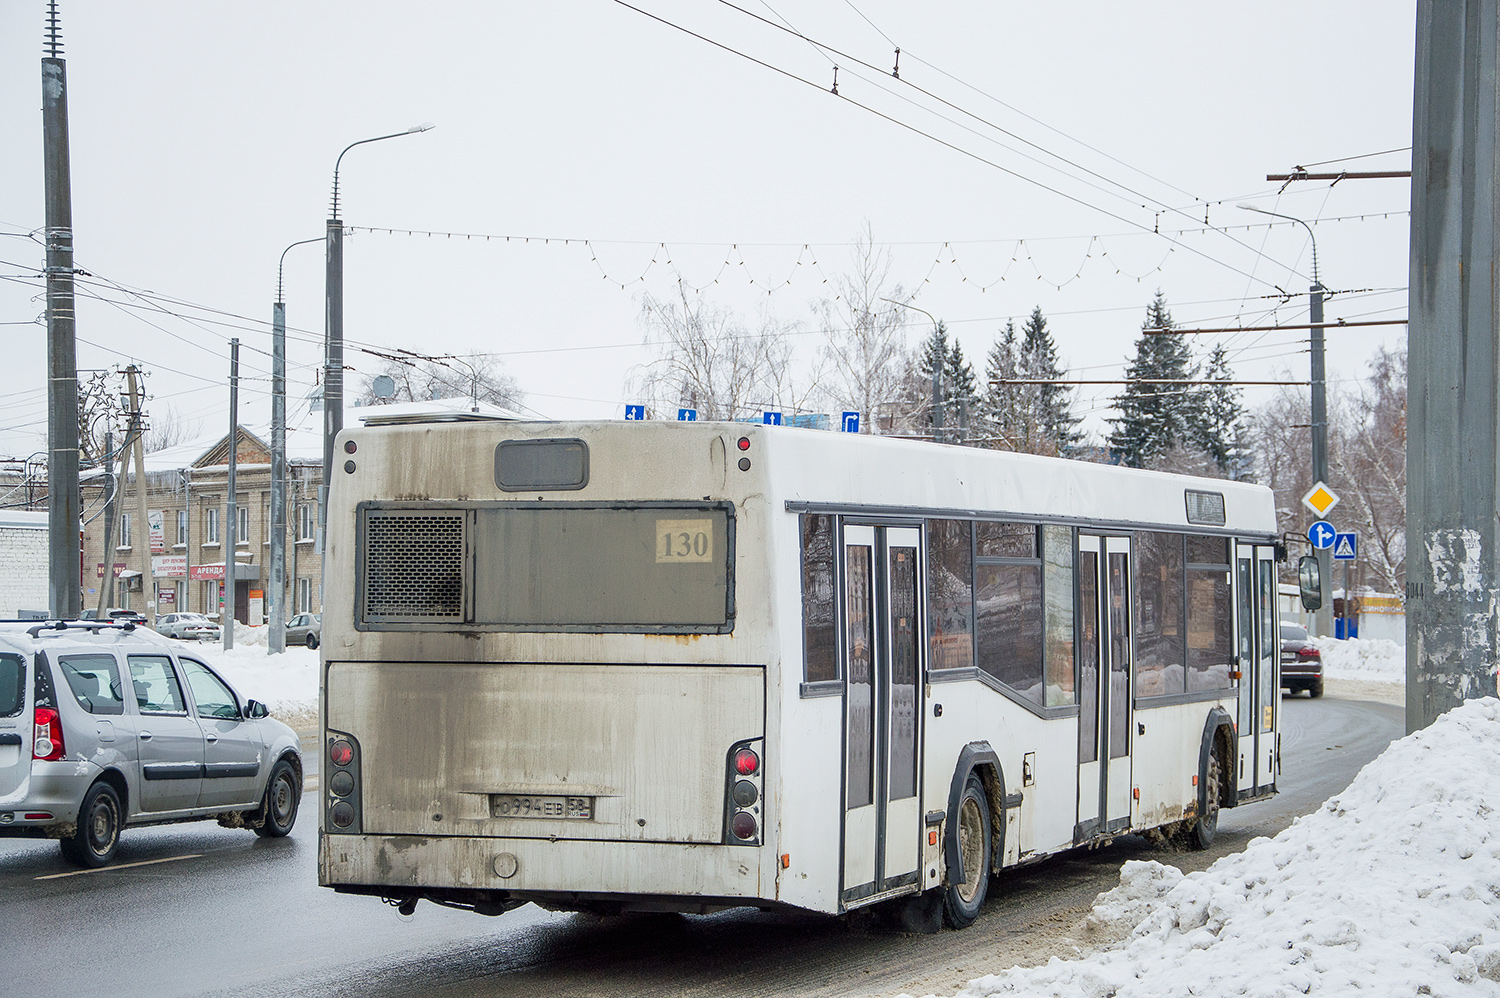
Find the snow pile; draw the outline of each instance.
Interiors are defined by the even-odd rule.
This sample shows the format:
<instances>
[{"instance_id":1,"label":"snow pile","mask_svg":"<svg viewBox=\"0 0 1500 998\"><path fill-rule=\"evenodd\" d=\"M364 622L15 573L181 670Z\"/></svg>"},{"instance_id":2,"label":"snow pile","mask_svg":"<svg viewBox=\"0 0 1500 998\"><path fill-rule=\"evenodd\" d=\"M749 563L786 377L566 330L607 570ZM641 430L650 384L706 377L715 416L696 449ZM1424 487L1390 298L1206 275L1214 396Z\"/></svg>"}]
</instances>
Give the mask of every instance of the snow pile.
<instances>
[{"instance_id":1,"label":"snow pile","mask_svg":"<svg viewBox=\"0 0 1500 998\"><path fill-rule=\"evenodd\" d=\"M305 723L309 715L315 725L318 690L318 652L301 646L288 647L283 654L268 655L264 627L252 628L237 623L235 633L235 647L226 653L220 644L208 643L188 646L193 650L188 653L201 658L227 679L243 697L259 700L267 704L275 715L295 727ZM260 631L242 643L241 631Z\"/></svg>"},{"instance_id":2,"label":"snow pile","mask_svg":"<svg viewBox=\"0 0 1500 998\"><path fill-rule=\"evenodd\" d=\"M1405 647L1391 640L1351 638L1346 640L1313 637L1312 641L1322 653L1325 676L1330 678L1363 680L1398 683L1404 683L1406 666Z\"/></svg>"},{"instance_id":3,"label":"snow pile","mask_svg":"<svg viewBox=\"0 0 1500 998\"><path fill-rule=\"evenodd\" d=\"M1485 697L1455 708L1428 728L1394 743L1362 771L1345 791L1273 838L1254 838L1243 853L1225 857L1204 872L1188 875L1154 862L1124 864L1121 887L1101 896L1089 932L1101 934L1149 909L1124 941L1086 957L974 980L962 996L1017 994L1084 998L1209 995L1284 996L1322 994L1500 996L1500 813L1500 700Z\"/></svg>"}]
</instances>

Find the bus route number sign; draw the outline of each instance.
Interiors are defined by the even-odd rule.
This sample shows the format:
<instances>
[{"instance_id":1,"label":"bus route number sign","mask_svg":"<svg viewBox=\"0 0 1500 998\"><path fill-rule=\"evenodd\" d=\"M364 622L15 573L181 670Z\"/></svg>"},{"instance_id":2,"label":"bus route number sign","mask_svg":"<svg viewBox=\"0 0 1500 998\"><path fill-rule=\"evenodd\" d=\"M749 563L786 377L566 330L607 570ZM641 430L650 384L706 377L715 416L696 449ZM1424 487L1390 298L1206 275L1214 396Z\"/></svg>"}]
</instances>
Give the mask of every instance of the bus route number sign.
<instances>
[{"instance_id":1,"label":"bus route number sign","mask_svg":"<svg viewBox=\"0 0 1500 998\"><path fill-rule=\"evenodd\" d=\"M594 816L594 798L580 796L500 794L491 794L491 815L497 818L527 818L592 820Z\"/></svg>"},{"instance_id":2,"label":"bus route number sign","mask_svg":"<svg viewBox=\"0 0 1500 998\"><path fill-rule=\"evenodd\" d=\"M710 563L713 559L713 521L709 519L657 519L656 524L655 560L659 564Z\"/></svg>"}]
</instances>

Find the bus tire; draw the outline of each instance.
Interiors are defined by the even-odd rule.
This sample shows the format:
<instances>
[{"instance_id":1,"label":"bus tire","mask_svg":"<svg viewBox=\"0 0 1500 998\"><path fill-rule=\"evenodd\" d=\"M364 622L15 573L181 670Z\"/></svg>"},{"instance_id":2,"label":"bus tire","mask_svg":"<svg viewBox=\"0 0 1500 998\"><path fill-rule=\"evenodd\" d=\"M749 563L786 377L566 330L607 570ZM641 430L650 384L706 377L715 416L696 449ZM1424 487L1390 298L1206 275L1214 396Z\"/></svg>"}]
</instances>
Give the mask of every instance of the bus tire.
<instances>
[{"instance_id":1,"label":"bus tire","mask_svg":"<svg viewBox=\"0 0 1500 998\"><path fill-rule=\"evenodd\" d=\"M1206 802L1205 811L1194 820L1189 828L1188 843L1195 850L1207 849L1215 840L1220 807L1220 765L1218 753L1211 753L1207 761Z\"/></svg>"},{"instance_id":2,"label":"bus tire","mask_svg":"<svg viewBox=\"0 0 1500 998\"><path fill-rule=\"evenodd\" d=\"M990 809L984 786L978 774L970 773L956 807L956 815L963 882L948 885L943 892L943 910L946 923L955 930L965 928L974 922L986 897L989 880L992 833Z\"/></svg>"}]
</instances>

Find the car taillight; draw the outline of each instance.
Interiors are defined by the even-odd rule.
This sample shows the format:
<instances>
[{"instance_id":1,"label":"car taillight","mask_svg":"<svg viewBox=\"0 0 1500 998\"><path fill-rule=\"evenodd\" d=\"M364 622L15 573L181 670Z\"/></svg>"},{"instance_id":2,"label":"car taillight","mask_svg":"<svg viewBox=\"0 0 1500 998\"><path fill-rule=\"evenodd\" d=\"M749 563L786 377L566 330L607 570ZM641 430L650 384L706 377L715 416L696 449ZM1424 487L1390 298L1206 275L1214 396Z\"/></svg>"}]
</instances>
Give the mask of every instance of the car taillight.
<instances>
[{"instance_id":1,"label":"car taillight","mask_svg":"<svg viewBox=\"0 0 1500 998\"><path fill-rule=\"evenodd\" d=\"M60 718L57 711L53 708L37 707L34 714L33 759L43 761L51 761L61 759L65 756L65 749Z\"/></svg>"},{"instance_id":2,"label":"car taillight","mask_svg":"<svg viewBox=\"0 0 1500 998\"><path fill-rule=\"evenodd\" d=\"M1315 648L1309 648L1305 647L1298 651L1299 657L1311 659L1321 659L1321 652Z\"/></svg>"}]
</instances>

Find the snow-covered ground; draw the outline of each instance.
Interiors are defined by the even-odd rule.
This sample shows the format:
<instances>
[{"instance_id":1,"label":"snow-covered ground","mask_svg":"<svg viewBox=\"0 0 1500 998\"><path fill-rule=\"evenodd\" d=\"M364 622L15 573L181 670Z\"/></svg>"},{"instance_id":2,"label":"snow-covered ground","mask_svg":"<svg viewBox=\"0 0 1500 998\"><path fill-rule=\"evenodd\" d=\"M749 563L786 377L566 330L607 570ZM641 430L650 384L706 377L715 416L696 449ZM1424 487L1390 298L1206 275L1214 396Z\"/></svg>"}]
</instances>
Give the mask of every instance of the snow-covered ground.
<instances>
[{"instance_id":1,"label":"snow-covered ground","mask_svg":"<svg viewBox=\"0 0 1500 998\"><path fill-rule=\"evenodd\" d=\"M1010 994L1064 998L1215 996L1373 995L1500 996L1500 773L1500 699L1468 701L1427 728L1399 740L1364 768L1346 790L1270 839L1254 838L1243 852L1223 858L1207 870L1189 875L1156 862L1126 862L1119 887L1101 896L1082 933L1091 940L1077 958L981 978L959 993L966 998Z\"/></svg>"},{"instance_id":2,"label":"snow-covered ground","mask_svg":"<svg viewBox=\"0 0 1500 998\"><path fill-rule=\"evenodd\" d=\"M318 690L318 652L300 646L287 648L283 654L271 655L267 653L266 638L267 627L253 627L235 623L235 648L225 653L221 644L205 643L190 646L194 652L221 673L242 696L265 702L277 718L300 730L315 727Z\"/></svg>"}]
</instances>

